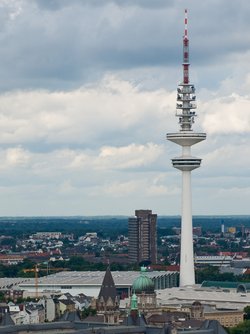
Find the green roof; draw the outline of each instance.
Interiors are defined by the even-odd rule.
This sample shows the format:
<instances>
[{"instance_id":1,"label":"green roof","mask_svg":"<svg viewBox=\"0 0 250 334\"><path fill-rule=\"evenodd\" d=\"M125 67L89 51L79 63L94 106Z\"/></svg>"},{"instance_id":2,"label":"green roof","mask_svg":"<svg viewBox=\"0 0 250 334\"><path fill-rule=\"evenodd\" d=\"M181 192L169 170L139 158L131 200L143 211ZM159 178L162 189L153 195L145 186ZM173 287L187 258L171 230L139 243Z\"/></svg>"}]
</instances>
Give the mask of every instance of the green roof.
<instances>
[{"instance_id":1,"label":"green roof","mask_svg":"<svg viewBox=\"0 0 250 334\"><path fill-rule=\"evenodd\" d=\"M137 277L133 283L132 288L132 289L135 293L148 292L154 292L154 283L146 274L146 270L143 266L141 269L141 274L138 278Z\"/></svg>"},{"instance_id":2,"label":"green roof","mask_svg":"<svg viewBox=\"0 0 250 334\"><path fill-rule=\"evenodd\" d=\"M236 289L238 293L239 292L244 292L242 293L249 292L250 290L250 283L248 282L238 282L220 281L203 281L201 287L222 288L220 289Z\"/></svg>"},{"instance_id":3,"label":"green roof","mask_svg":"<svg viewBox=\"0 0 250 334\"><path fill-rule=\"evenodd\" d=\"M221 281L203 281L201 287L207 287L224 288L232 289L235 288L236 290L237 286L242 282L237 282Z\"/></svg>"}]
</instances>

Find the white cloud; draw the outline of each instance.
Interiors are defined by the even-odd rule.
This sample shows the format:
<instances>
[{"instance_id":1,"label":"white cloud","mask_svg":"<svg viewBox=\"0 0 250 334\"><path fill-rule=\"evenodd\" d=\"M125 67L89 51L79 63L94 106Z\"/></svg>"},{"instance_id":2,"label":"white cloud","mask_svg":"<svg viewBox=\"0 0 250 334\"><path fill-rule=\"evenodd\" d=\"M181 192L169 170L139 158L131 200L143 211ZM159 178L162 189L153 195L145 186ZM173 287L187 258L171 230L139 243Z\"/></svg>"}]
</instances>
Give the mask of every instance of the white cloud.
<instances>
[{"instance_id":1,"label":"white cloud","mask_svg":"<svg viewBox=\"0 0 250 334\"><path fill-rule=\"evenodd\" d=\"M201 109L203 114L203 118L202 123L205 130L210 134L216 134L245 133L250 133L250 113L248 112L250 109L250 96L241 96L237 94L233 93L234 94L213 99L201 104Z\"/></svg>"},{"instance_id":2,"label":"white cloud","mask_svg":"<svg viewBox=\"0 0 250 334\"><path fill-rule=\"evenodd\" d=\"M104 169L108 168L117 169L136 168L146 166L152 163L163 154L163 147L161 147L152 143L148 143L147 145L138 145L132 144L125 147L102 147L97 163L98 168Z\"/></svg>"},{"instance_id":3,"label":"white cloud","mask_svg":"<svg viewBox=\"0 0 250 334\"><path fill-rule=\"evenodd\" d=\"M161 90L148 92L139 90L130 83L110 77L103 80L98 86L86 87L67 92L23 91L7 93L0 96L0 142L5 143L27 143L41 140L47 143L72 143L79 144L86 143L90 146L95 145L98 139L98 146L103 139L103 144L111 144L114 137L121 143L130 143L130 136L133 132L133 137L143 141L146 133L149 141L156 138L157 132L162 129L168 113L173 112L168 107L170 99L174 96L166 91ZM155 119L163 122L154 122Z\"/></svg>"},{"instance_id":4,"label":"white cloud","mask_svg":"<svg viewBox=\"0 0 250 334\"><path fill-rule=\"evenodd\" d=\"M5 151L5 154L3 158L5 160L2 165L1 168L5 168L4 167L8 169L10 167L27 167L30 161L30 153L26 150L21 147L13 147L15 148L10 148Z\"/></svg>"},{"instance_id":5,"label":"white cloud","mask_svg":"<svg viewBox=\"0 0 250 334\"><path fill-rule=\"evenodd\" d=\"M132 214L137 207L149 207L159 214L179 214L180 204L181 173L171 167L171 158L181 155L181 148L165 140L165 133L179 130L175 114L176 86L182 75L182 60L183 4L178 1L105 1L97 0L85 1L1 0L0 5L0 40L3 47L0 56L0 183L0 214ZM249 3L245 1L215 0L197 5L197 1L189 0L189 22L191 67L190 76L197 87L198 115L193 130L208 132L207 140L192 148L192 154L203 159L201 168L193 173L194 212L201 213L248 213L250 121L250 75L248 70L249 54L248 32L249 28ZM213 25L208 24L211 17L215 17Z\"/></svg>"}]
</instances>

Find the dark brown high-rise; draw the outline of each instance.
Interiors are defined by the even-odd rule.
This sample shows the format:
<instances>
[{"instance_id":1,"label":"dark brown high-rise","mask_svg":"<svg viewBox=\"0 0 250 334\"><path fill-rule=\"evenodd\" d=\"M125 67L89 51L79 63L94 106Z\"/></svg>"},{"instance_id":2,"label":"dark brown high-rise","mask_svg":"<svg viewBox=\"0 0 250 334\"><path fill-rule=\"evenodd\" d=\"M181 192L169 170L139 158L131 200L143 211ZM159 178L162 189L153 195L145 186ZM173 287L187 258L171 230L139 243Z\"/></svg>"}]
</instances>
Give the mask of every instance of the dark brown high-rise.
<instances>
[{"instance_id":1,"label":"dark brown high-rise","mask_svg":"<svg viewBox=\"0 0 250 334\"><path fill-rule=\"evenodd\" d=\"M135 210L135 217L130 217L128 221L128 227L129 249L129 261L132 263L138 263L148 261L153 264L157 262L157 214L152 214L152 210Z\"/></svg>"}]
</instances>

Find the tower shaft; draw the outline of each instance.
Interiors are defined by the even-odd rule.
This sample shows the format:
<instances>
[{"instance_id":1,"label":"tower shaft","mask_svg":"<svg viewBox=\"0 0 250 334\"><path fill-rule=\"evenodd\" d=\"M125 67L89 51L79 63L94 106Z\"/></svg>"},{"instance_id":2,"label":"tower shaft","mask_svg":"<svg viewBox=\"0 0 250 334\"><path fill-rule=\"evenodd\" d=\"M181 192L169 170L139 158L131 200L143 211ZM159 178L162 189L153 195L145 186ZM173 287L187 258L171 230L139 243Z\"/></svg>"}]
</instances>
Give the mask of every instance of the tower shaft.
<instances>
[{"instance_id":1,"label":"tower shaft","mask_svg":"<svg viewBox=\"0 0 250 334\"><path fill-rule=\"evenodd\" d=\"M193 244L192 221L192 205L191 182L191 171L182 171L182 210L181 233L181 243L180 266L180 278L179 282L180 286L191 285L195 283L194 267Z\"/></svg>"},{"instance_id":2,"label":"tower shaft","mask_svg":"<svg viewBox=\"0 0 250 334\"><path fill-rule=\"evenodd\" d=\"M192 127L196 113L193 109L196 109L196 102L195 89L193 84L190 84L189 75L189 43L187 25L187 10L185 10L185 27L183 39L183 82L178 85L177 92L177 107L176 115L179 119L180 128L179 132L167 134L167 139L181 146L182 148L182 156L172 159L172 163L173 167L179 169L182 173L182 208L181 231L180 279L180 286L192 285L195 284L193 245L192 207L191 180L191 171L199 167L202 159L191 156L191 146L202 141L206 138L206 134L193 132Z\"/></svg>"}]
</instances>

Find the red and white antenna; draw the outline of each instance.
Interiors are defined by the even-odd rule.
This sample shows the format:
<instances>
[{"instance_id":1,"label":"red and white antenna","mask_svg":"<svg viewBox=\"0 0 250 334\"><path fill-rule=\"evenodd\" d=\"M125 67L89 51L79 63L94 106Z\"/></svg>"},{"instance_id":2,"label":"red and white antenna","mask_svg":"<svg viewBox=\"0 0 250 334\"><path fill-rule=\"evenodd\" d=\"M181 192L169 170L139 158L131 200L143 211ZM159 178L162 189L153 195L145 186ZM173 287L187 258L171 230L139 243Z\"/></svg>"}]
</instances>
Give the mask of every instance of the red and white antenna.
<instances>
[{"instance_id":1,"label":"red and white antenna","mask_svg":"<svg viewBox=\"0 0 250 334\"><path fill-rule=\"evenodd\" d=\"M188 32L187 25L188 21L187 16L187 9L185 9L185 14L184 25L185 25L183 41L183 83L185 84L189 84L189 45Z\"/></svg>"},{"instance_id":2,"label":"red and white antenna","mask_svg":"<svg viewBox=\"0 0 250 334\"><path fill-rule=\"evenodd\" d=\"M185 9L185 17L184 21L185 27L184 35L187 39L187 34L188 36L187 31L187 9Z\"/></svg>"}]
</instances>

